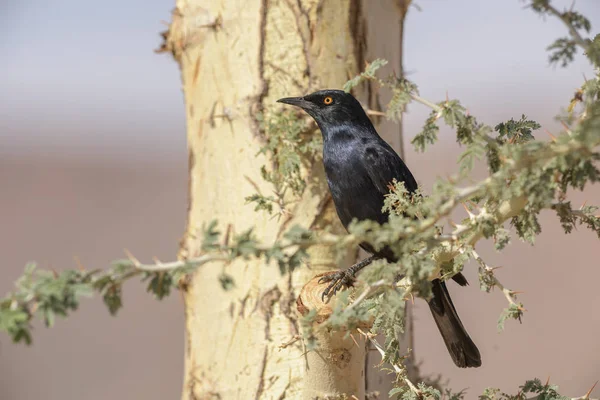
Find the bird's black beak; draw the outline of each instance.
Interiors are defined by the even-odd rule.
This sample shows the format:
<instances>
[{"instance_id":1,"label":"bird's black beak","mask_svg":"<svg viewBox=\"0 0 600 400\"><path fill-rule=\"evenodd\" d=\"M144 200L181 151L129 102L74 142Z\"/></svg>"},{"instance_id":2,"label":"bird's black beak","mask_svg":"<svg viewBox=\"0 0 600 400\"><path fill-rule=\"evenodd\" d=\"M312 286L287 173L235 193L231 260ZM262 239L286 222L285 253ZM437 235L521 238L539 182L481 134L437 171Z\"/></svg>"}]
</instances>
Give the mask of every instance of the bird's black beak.
<instances>
[{"instance_id":1,"label":"bird's black beak","mask_svg":"<svg viewBox=\"0 0 600 400\"><path fill-rule=\"evenodd\" d=\"M302 97L290 97L286 98L282 98L276 101L278 102L291 105L296 106L305 110L312 108L312 103L306 100Z\"/></svg>"}]
</instances>

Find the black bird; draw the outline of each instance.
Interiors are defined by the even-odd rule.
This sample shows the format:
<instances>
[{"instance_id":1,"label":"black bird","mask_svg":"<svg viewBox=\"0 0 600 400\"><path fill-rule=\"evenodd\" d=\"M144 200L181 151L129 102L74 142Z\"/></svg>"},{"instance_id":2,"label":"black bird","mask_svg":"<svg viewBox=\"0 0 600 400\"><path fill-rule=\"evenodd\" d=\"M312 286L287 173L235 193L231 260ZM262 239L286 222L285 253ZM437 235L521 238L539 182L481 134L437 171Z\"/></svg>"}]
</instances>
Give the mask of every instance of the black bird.
<instances>
[{"instance_id":1,"label":"black bird","mask_svg":"<svg viewBox=\"0 0 600 400\"><path fill-rule=\"evenodd\" d=\"M393 179L404 182L407 191L414 192L417 188L417 184L409 169L391 146L380 137L358 101L351 94L338 90L323 90L301 97L281 98L279 102L299 107L309 114L317 123L322 133L324 143L323 158L328 183L338 216L345 227L355 218L359 221L369 219L382 224L388 221L388 214L382 212L384 197L389 191L388 185ZM479 367L481 363L480 353L463 326L448 292L445 282L435 278L432 282L433 297L428 302L433 316L454 363L459 367ZM377 252L368 243L361 243L361 247L373 255L347 269L328 276L324 281L334 281L324 292L325 297L333 288L333 295L341 284L348 286L352 285L355 273L377 259L382 258L394 263L397 259L391 249L385 248ZM452 278L462 286L468 284L465 277L460 273Z\"/></svg>"}]
</instances>

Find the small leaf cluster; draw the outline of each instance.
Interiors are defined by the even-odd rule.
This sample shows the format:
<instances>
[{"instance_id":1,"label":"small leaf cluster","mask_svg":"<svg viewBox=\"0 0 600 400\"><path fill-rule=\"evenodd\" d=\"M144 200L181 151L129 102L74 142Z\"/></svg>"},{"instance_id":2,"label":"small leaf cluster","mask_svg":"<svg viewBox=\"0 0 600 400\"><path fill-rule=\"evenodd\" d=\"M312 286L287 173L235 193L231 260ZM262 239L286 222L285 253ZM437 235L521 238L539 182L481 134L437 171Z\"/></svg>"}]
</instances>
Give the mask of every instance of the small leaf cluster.
<instances>
[{"instance_id":1,"label":"small leaf cluster","mask_svg":"<svg viewBox=\"0 0 600 400\"><path fill-rule=\"evenodd\" d=\"M519 386L517 393L513 395L507 393L498 388L489 387L485 389L481 395L477 396L478 400L528 400L533 399L556 400L572 400L572 398L560 394L558 386L550 383L551 382L542 383L540 379L534 378ZM443 393L434 387L421 383L417 385L418 392L411 391L409 387L403 384L399 378L396 386L389 393L390 398L405 400L414 400L427 399L440 400L444 399L453 400L461 400L465 398L467 394L466 388L456 393L446 389ZM584 396L580 399L589 398L589 396Z\"/></svg>"},{"instance_id":2,"label":"small leaf cluster","mask_svg":"<svg viewBox=\"0 0 600 400\"><path fill-rule=\"evenodd\" d=\"M32 340L29 323L34 315L39 315L47 327L53 327L56 316L66 317L69 312L77 310L80 298L91 296L93 289L93 272L88 272L73 270L56 273L52 271L38 271L34 263L26 265L23 276L18 279L15 285L15 292L0 301L0 329L9 333L15 342L24 342L29 345Z\"/></svg>"},{"instance_id":3,"label":"small leaf cluster","mask_svg":"<svg viewBox=\"0 0 600 400\"><path fill-rule=\"evenodd\" d=\"M358 86L362 83L373 79L377 79L375 75L378 70L383 66L387 65L388 61L384 59L376 59L366 65L365 70L355 77L346 82L343 88L344 91L349 92L353 89Z\"/></svg>"},{"instance_id":4,"label":"small leaf cluster","mask_svg":"<svg viewBox=\"0 0 600 400\"><path fill-rule=\"evenodd\" d=\"M583 47L585 54L596 67L600 67L600 40L597 35L594 39L584 38L581 36L582 32L589 34L591 30L591 24L588 18L587 18L580 13L572 9L560 11L553 6L551 0L532 0L527 1L532 9L539 14L543 16L553 16L557 17L569 28L570 36L560 38L547 47L549 54L549 63L565 67L573 61L578 47Z\"/></svg>"},{"instance_id":5,"label":"small leaf cluster","mask_svg":"<svg viewBox=\"0 0 600 400\"><path fill-rule=\"evenodd\" d=\"M424 152L427 146L435 143L438 139L439 130L440 130L439 126L437 123L439 113L435 110L432 110L429 115L425 122L422 130L413 138L411 142L414 146L416 150L420 152Z\"/></svg>"},{"instance_id":6,"label":"small leaf cluster","mask_svg":"<svg viewBox=\"0 0 600 400\"><path fill-rule=\"evenodd\" d=\"M416 85L403 77L398 77L394 74L386 79L381 79L376 75L377 71L389 62L384 59L377 59L367 64L364 71L347 82L343 88L347 93L362 83L369 81L374 81L381 86L386 86L392 89L392 97L386 108L386 118L391 121L400 122L405 107L411 100L410 94L417 91Z\"/></svg>"},{"instance_id":7,"label":"small leaf cluster","mask_svg":"<svg viewBox=\"0 0 600 400\"><path fill-rule=\"evenodd\" d=\"M595 231L600 239L600 219L597 214L599 208L596 206L583 206L577 210L573 210L570 201L563 201L553 205L552 207L555 211L566 234L567 233L571 233L576 228L577 222L581 225L586 225L588 229Z\"/></svg>"},{"instance_id":8,"label":"small leaf cluster","mask_svg":"<svg viewBox=\"0 0 600 400\"><path fill-rule=\"evenodd\" d=\"M506 320L510 319L514 319L520 322L523 315L523 304L519 303L520 304L510 304L509 307L505 308L501 314L498 320L497 325L498 331L503 331Z\"/></svg>"},{"instance_id":9,"label":"small leaf cluster","mask_svg":"<svg viewBox=\"0 0 600 400\"><path fill-rule=\"evenodd\" d=\"M539 379L535 378L535 379L526 381L524 384L519 387L519 392L515 395L511 395L503 392L497 388L489 388L485 389L484 393L477 398L480 400L526 400L532 398L551 400L571 400L571 398L559 394L558 390L558 386L549 383L543 384Z\"/></svg>"},{"instance_id":10,"label":"small leaf cluster","mask_svg":"<svg viewBox=\"0 0 600 400\"><path fill-rule=\"evenodd\" d=\"M386 118L391 121L400 122L405 108L411 101L411 94L417 92L417 86L412 82L404 78L399 78L392 74L385 82L378 81L382 84L391 88L392 93L392 97L386 108Z\"/></svg>"},{"instance_id":11,"label":"small leaf cluster","mask_svg":"<svg viewBox=\"0 0 600 400\"><path fill-rule=\"evenodd\" d=\"M65 317L78 309L81 299L90 297L95 293L100 294L110 313L114 316L123 305L122 286L126 280L140 275L143 281L147 281L147 291L154 294L159 300L170 294L171 288L177 287L180 279L191 270L190 265L167 271L151 272L138 269L132 260L120 260L114 262L111 268L104 270L69 269L58 272L38 269L35 263L28 264L23 275L15 284L15 290L0 300L0 330L8 333L14 342L19 343L31 344L32 340L33 319L38 316L47 327L52 327L57 317Z\"/></svg>"},{"instance_id":12,"label":"small leaf cluster","mask_svg":"<svg viewBox=\"0 0 600 400\"><path fill-rule=\"evenodd\" d=\"M315 243L314 233L298 225L294 225L282 235L282 239L269 246L262 246L252 227L238 234L223 234L218 228L218 221L213 220L204 228L203 239L201 246L202 252L222 255L226 265L238 259L247 260L259 258L264 258L266 263L275 262L279 267L281 275L290 272L301 265L304 260L308 257L306 249ZM223 272L220 278L223 288L231 288L235 284L231 276Z\"/></svg>"},{"instance_id":13,"label":"small leaf cluster","mask_svg":"<svg viewBox=\"0 0 600 400\"><path fill-rule=\"evenodd\" d=\"M440 391L432 386L427 385L421 382L417 386L418 393L413 391L407 386L403 384L400 386L395 387L389 391L389 398L392 398L404 400L410 400L433 399L438 400L442 399L442 395Z\"/></svg>"},{"instance_id":14,"label":"small leaf cluster","mask_svg":"<svg viewBox=\"0 0 600 400\"><path fill-rule=\"evenodd\" d=\"M247 197L246 202L255 204L255 211L262 210L272 214L276 205L279 209L277 213L282 214L285 210L286 193L297 197L304 191L306 184L303 170L308 169L313 162L321 157L322 136L312 127L311 121L294 110L286 110L275 113L261 114L257 116L265 142L257 154L265 154L270 161L270 166L263 165L260 170L262 178L273 185L273 195L264 195L259 192Z\"/></svg>"}]
</instances>

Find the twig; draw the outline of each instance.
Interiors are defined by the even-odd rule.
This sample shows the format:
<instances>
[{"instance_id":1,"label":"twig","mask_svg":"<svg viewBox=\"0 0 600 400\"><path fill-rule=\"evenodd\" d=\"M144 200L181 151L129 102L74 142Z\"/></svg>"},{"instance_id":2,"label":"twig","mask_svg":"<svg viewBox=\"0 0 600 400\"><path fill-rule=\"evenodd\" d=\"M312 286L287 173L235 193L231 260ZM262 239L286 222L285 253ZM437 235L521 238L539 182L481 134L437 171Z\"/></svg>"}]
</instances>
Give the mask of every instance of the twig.
<instances>
[{"instance_id":1,"label":"twig","mask_svg":"<svg viewBox=\"0 0 600 400\"><path fill-rule=\"evenodd\" d=\"M471 250L472 253L475 259L480 265L492 282L492 286L498 287L502 292L506 298L509 303L514 306L521 311L526 311L521 304L516 302L516 292L509 289L504 286L495 276L493 272L497 267L495 268L488 266L479 254L475 250Z\"/></svg>"},{"instance_id":2,"label":"twig","mask_svg":"<svg viewBox=\"0 0 600 400\"><path fill-rule=\"evenodd\" d=\"M574 42L587 52L590 47L590 42L588 39L584 39L575 28L565 15L565 13L559 12L556 8L551 5L549 1L545 5L546 10L560 19L568 29L570 34L572 37Z\"/></svg>"},{"instance_id":3,"label":"twig","mask_svg":"<svg viewBox=\"0 0 600 400\"><path fill-rule=\"evenodd\" d=\"M434 110L438 112L438 119L441 115L442 110L443 112L443 108L434 103L419 96L413 93L410 94L410 95L412 99Z\"/></svg>"},{"instance_id":4,"label":"twig","mask_svg":"<svg viewBox=\"0 0 600 400\"><path fill-rule=\"evenodd\" d=\"M386 113L383 112L370 109L365 109L365 111L367 115L380 116L386 116Z\"/></svg>"},{"instance_id":5,"label":"twig","mask_svg":"<svg viewBox=\"0 0 600 400\"><path fill-rule=\"evenodd\" d=\"M411 92L410 97L414 100L428 107L437 112L436 119L438 119L441 117L444 110L444 107L438 105ZM478 137L480 137L490 144L494 146L498 146L498 144L494 138L486 134L478 133ZM468 114L468 110L465 111L465 116L469 115ZM448 97L445 101L448 102Z\"/></svg>"},{"instance_id":6,"label":"twig","mask_svg":"<svg viewBox=\"0 0 600 400\"><path fill-rule=\"evenodd\" d=\"M584 203L581 207L580 209L570 209L566 210L568 213L572 215L583 219L584 218L589 218L591 217L600 218L600 216L593 216L586 214L583 210L586 204ZM550 208L555 209L562 208L563 204L559 203L555 203L550 206Z\"/></svg>"},{"instance_id":7,"label":"twig","mask_svg":"<svg viewBox=\"0 0 600 400\"><path fill-rule=\"evenodd\" d=\"M368 285L366 289L345 309L349 311L356 307L363 301L371 295L381 287L392 287L394 286L387 283L383 279Z\"/></svg>"},{"instance_id":8,"label":"twig","mask_svg":"<svg viewBox=\"0 0 600 400\"><path fill-rule=\"evenodd\" d=\"M278 346L280 350L283 349L284 349L301 339L301 336L299 335L295 335L288 341L283 343Z\"/></svg>"},{"instance_id":9,"label":"twig","mask_svg":"<svg viewBox=\"0 0 600 400\"><path fill-rule=\"evenodd\" d=\"M398 364L391 363L392 366L398 377L400 377L413 393L419 398L421 398L423 394L414 384L407 376L407 372L405 367L397 365ZM380 354L382 358L382 363L385 358L385 352L381 345L373 338L373 334L366 333L359 328L356 330L370 341Z\"/></svg>"},{"instance_id":10,"label":"twig","mask_svg":"<svg viewBox=\"0 0 600 400\"><path fill-rule=\"evenodd\" d=\"M598 383L598 381L595 382L593 386L589 389L587 393L582 396L574 398L569 399L571 400L599 400L595 398L590 398L590 395ZM547 398L544 394L541 394L527 399L525 400L543 400ZM550 381L546 382L546 386L550 383L548 382Z\"/></svg>"},{"instance_id":11,"label":"twig","mask_svg":"<svg viewBox=\"0 0 600 400\"><path fill-rule=\"evenodd\" d=\"M590 399L590 395L593 391L598 383L598 381L597 380L591 388L590 388L586 394L580 397L571 400L597 400L595 399Z\"/></svg>"},{"instance_id":12,"label":"twig","mask_svg":"<svg viewBox=\"0 0 600 400\"><path fill-rule=\"evenodd\" d=\"M154 272L174 270L175 269L185 267L196 267L214 261L227 261L231 258L221 254L209 253L211 254L205 254L201 256L185 260L181 260L164 263L157 262L154 264L142 264L134 258L131 254L128 254L136 269L144 271Z\"/></svg>"}]
</instances>

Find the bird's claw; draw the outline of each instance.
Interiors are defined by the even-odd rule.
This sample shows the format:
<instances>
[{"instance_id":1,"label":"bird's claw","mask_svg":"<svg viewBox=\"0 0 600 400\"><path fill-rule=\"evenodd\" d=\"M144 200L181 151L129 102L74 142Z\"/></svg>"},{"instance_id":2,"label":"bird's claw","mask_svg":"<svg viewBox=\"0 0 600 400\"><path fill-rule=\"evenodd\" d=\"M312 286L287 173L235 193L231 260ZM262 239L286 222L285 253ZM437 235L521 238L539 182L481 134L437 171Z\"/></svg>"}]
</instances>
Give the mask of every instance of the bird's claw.
<instances>
[{"instance_id":1,"label":"bird's claw","mask_svg":"<svg viewBox=\"0 0 600 400\"><path fill-rule=\"evenodd\" d=\"M345 287L347 288L353 286L355 280L354 275L351 271L346 270L342 270L331 274L326 275L320 278L318 282L320 284L324 283L331 282L326 289L322 292L322 301L325 302L325 298L329 296L335 296L338 291Z\"/></svg>"}]
</instances>

